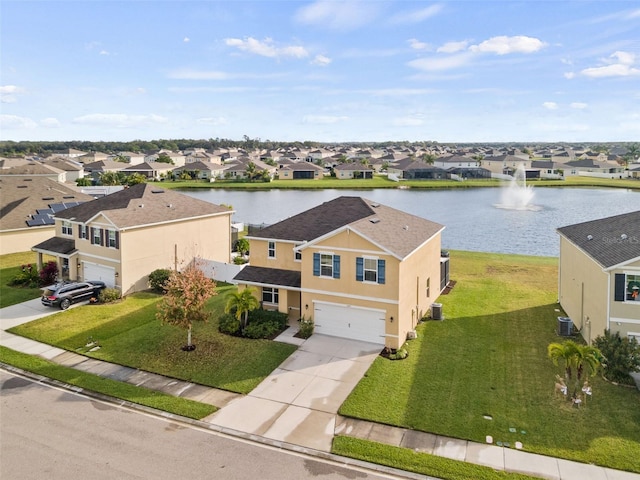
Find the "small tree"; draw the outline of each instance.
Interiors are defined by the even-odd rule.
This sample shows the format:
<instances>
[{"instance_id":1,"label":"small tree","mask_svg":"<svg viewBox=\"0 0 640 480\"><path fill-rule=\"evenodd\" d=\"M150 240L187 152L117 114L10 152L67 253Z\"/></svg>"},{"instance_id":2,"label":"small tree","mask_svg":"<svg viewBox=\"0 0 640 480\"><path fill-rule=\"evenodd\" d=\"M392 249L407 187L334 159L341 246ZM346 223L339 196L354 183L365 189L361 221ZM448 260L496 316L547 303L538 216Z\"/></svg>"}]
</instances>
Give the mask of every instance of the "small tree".
<instances>
[{"instance_id":1,"label":"small tree","mask_svg":"<svg viewBox=\"0 0 640 480\"><path fill-rule=\"evenodd\" d=\"M48 261L41 269L39 273L40 283L42 285L49 285L55 283L56 279L58 275L58 267L56 261Z\"/></svg>"},{"instance_id":2,"label":"small tree","mask_svg":"<svg viewBox=\"0 0 640 480\"><path fill-rule=\"evenodd\" d=\"M240 238L236 243L236 248L238 252L239 253L243 256L245 256L249 251L249 247L250 245L248 240L244 238Z\"/></svg>"},{"instance_id":3,"label":"small tree","mask_svg":"<svg viewBox=\"0 0 640 480\"><path fill-rule=\"evenodd\" d=\"M249 312L256 309L260 306L258 299L253 294L254 288L244 288L242 291L229 293L227 297L227 301L225 309L225 313L233 313L237 319L241 321L241 329L244 330L247 325L247 321Z\"/></svg>"},{"instance_id":4,"label":"small tree","mask_svg":"<svg viewBox=\"0 0 640 480\"><path fill-rule=\"evenodd\" d=\"M598 348L588 345L579 344L571 340L568 340L562 343L552 343L548 345L548 355L556 366L562 363L565 373L565 378L568 383L573 381L573 391L572 398L576 397L582 380L588 381L590 375L595 374L603 361L604 357Z\"/></svg>"},{"instance_id":5,"label":"small tree","mask_svg":"<svg viewBox=\"0 0 640 480\"><path fill-rule=\"evenodd\" d=\"M166 285L171 275L172 270L168 269L157 269L149 274L148 279L149 287L153 290L160 293L164 293L166 289Z\"/></svg>"},{"instance_id":6,"label":"small tree","mask_svg":"<svg viewBox=\"0 0 640 480\"><path fill-rule=\"evenodd\" d=\"M181 272L172 271L166 286L166 294L158 306L156 316L162 323L166 323L187 329L187 344L182 350L189 351L196 349L192 343L192 324L196 321L207 322L210 313L205 310L205 304L208 299L216 294L214 281L206 277L194 262Z\"/></svg>"}]
</instances>

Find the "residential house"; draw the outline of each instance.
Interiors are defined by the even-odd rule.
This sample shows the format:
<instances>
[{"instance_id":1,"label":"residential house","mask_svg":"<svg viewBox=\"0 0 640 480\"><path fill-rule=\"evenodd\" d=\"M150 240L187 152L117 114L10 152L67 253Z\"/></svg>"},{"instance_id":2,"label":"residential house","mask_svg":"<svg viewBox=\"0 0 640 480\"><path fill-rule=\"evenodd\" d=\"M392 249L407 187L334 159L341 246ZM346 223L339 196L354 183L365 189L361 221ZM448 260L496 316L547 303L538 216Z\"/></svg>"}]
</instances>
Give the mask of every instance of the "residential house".
<instances>
[{"instance_id":1,"label":"residential house","mask_svg":"<svg viewBox=\"0 0 640 480\"><path fill-rule=\"evenodd\" d=\"M564 163L564 177L579 175L604 177L611 178L621 178L626 176L625 167L618 165L613 165L607 162L599 162L589 158L585 159L579 159Z\"/></svg>"},{"instance_id":2,"label":"residential house","mask_svg":"<svg viewBox=\"0 0 640 480\"><path fill-rule=\"evenodd\" d=\"M55 232L53 216L54 213L70 206L74 206L79 202L86 202L94 199L91 195L84 194L69 186L46 177L2 176L0 180L0 254L4 254L28 251L30 246L50 238Z\"/></svg>"},{"instance_id":3,"label":"residential house","mask_svg":"<svg viewBox=\"0 0 640 480\"><path fill-rule=\"evenodd\" d=\"M58 156L51 156L40 161L44 165L49 166L65 172L64 176L65 180L63 181L70 183L75 183L75 181L84 177L84 170L82 164L70 159Z\"/></svg>"},{"instance_id":4,"label":"residential house","mask_svg":"<svg viewBox=\"0 0 640 480\"><path fill-rule=\"evenodd\" d=\"M441 168L447 170L453 167L459 167L474 168L478 166L478 161L475 159L466 156L452 155L451 156L439 157L434 160L433 165Z\"/></svg>"},{"instance_id":5,"label":"residential house","mask_svg":"<svg viewBox=\"0 0 640 480\"><path fill-rule=\"evenodd\" d=\"M39 259L44 254L55 256L61 268L68 270L68 277L72 280L103 280L108 286L119 288L124 295L148 288L148 275L158 268L179 268L197 258L229 263L231 253L231 217L233 212L227 208L193 198L177 192L161 189L151 184L142 183L63 211L55 215L55 236L34 245L32 249L40 254Z\"/></svg>"},{"instance_id":6,"label":"residential house","mask_svg":"<svg viewBox=\"0 0 640 480\"><path fill-rule=\"evenodd\" d=\"M42 164L41 162L31 161L30 162L23 164L1 169L0 172L0 177L10 176L28 178L48 178L56 182L65 183L67 180L67 172L56 167Z\"/></svg>"},{"instance_id":7,"label":"residential house","mask_svg":"<svg viewBox=\"0 0 640 480\"><path fill-rule=\"evenodd\" d=\"M369 164L364 164L360 162L348 162L336 165L333 169L337 179L369 179L373 178L374 170Z\"/></svg>"},{"instance_id":8,"label":"residential house","mask_svg":"<svg viewBox=\"0 0 640 480\"><path fill-rule=\"evenodd\" d=\"M314 321L316 333L356 339L399 349L411 334L419 320L426 316L432 304L440 294L443 281L441 264L441 245L442 225L359 197L342 196L246 236L250 243L250 264L235 276L240 288L252 287L264 307L288 313L291 322L303 318Z\"/></svg>"},{"instance_id":9,"label":"residential house","mask_svg":"<svg viewBox=\"0 0 640 480\"><path fill-rule=\"evenodd\" d=\"M324 168L316 164L307 162L299 162L283 161L279 163L278 174L278 178L281 180L308 179L322 179L324 175Z\"/></svg>"},{"instance_id":10,"label":"residential house","mask_svg":"<svg viewBox=\"0 0 640 480\"><path fill-rule=\"evenodd\" d=\"M129 175L136 173L143 175L148 179L158 181L162 179L175 168L175 165L161 162L144 162L140 164L126 166L122 171L124 173Z\"/></svg>"},{"instance_id":11,"label":"residential house","mask_svg":"<svg viewBox=\"0 0 640 480\"><path fill-rule=\"evenodd\" d=\"M100 160L95 162L84 164L83 167L84 176L91 177L97 183L103 173L110 172L118 172L124 170L129 164L123 162L119 162L114 160Z\"/></svg>"},{"instance_id":12,"label":"residential house","mask_svg":"<svg viewBox=\"0 0 640 480\"><path fill-rule=\"evenodd\" d=\"M211 162L199 162L188 163L181 167L175 168L172 172L174 177L179 177L183 172L187 172L193 179L201 179L213 181L217 178L223 178L226 167L219 164L215 164Z\"/></svg>"},{"instance_id":13,"label":"residential house","mask_svg":"<svg viewBox=\"0 0 640 480\"><path fill-rule=\"evenodd\" d=\"M584 338L589 343L608 329L613 333L617 332L622 336L632 336L640 340L640 250L640 210L633 212L567 226L557 229L560 237L559 278L559 301L562 307Z\"/></svg>"},{"instance_id":14,"label":"residential house","mask_svg":"<svg viewBox=\"0 0 640 480\"><path fill-rule=\"evenodd\" d=\"M389 174L397 175L397 176L406 180L414 180L418 179L422 180L435 179L448 179L448 174L444 169L429 164L424 161L411 158L406 158L389 166L387 170Z\"/></svg>"},{"instance_id":15,"label":"residential house","mask_svg":"<svg viewBox=\"0 0 640 480\"><path fill-rule=\"evenodd\" d=\"M547 179L563 179L565 165L555 162L548 160L531 160L531 171L538 171L538 178Z\"/></svg>"},{"instance_id":16,"label":"residential house","mask_svg":"<svg viewBox=\"0 0 640 480\"><path fill-rule=\"evenodd\" d=\"M528 158L524 158L512 155L500 155L498 156L487 156L481 161L481 165L495 174L505 174L512 175L521 165L525 170L529 170L531 166L531 162Z\"/></svg>"},{"instance_id":17,"label":"residential house","mask_svg":"<svg viewBox=\"0 0 640 480\"><path fill-rule=\"evenodd\" d=\"M251 174L252 169L254 175L262 172L270 178L274 177L278 167L267 164L256 158L252 158L245 156L237 157L236 159L225 164L227 167L225 171L225 178L240 179L247 179ZM248 166L253 163L252 167Z\"/></svg>"}]
</instances>

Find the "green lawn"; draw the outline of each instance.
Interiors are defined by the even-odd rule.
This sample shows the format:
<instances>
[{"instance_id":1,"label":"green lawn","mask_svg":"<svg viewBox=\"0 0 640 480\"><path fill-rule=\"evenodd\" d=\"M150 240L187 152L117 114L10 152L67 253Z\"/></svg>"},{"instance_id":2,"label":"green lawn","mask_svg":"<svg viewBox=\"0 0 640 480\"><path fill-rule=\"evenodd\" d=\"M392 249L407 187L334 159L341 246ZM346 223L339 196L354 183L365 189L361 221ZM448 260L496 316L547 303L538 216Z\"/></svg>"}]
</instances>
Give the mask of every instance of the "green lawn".
<instances>
[{"instance_id":1,"label":"green lawn","mask_svg":"<svg viewBox=\"0 0 640 480\"><path fill-rule=\"evenodd\" d=\"M21 270L22 265L30 264L35 265L37 261L37 254L34 252L21 252L19 253L0 255L0 308L20 303L31 299L38 298L43 292L38 288L22 288L7 285Z\"/></svg>"},{"instance_id":2,"label":"green lawn","mask_svg":"<svg viewBox=\"0 0 640 480\"><path fill-rule=\"evenodd\" d=\"M124 301L115 304L82 306L11 329L13 333L96 358L218 388L240 393L248 393L295 350L296 346L265 340L250 340L220 334L217 329L217 318L224 308L225 295L235 287L225 286L218 289L219 294L209 301L208 307L212 313L212 320L205 324L195 324L193 328L193 343L197 345L194 352L185 352L180 349L186 343L186 331L170 325L163 325L155 318L156 304L161 297L151 293L139 293L128 296ZM94 352L87 352L85 346L89 339L99 344L102 348Z\"/></svg>"},{"instance_id":3,"label":"green lawn","mask_svg":"<svg viewBox=\"0 0 640 480\"><path fill-rule=\"evenodd\" d=\"M159 392L102 377L63 366L41 358L19 352L0 346L0 361L24 370L88 390L171 413L194 419L201 419L215 412L217 408L211 405L183 398L176 397Z\"/></svg>"},{"instance_id":4,"label":"green lawn","mask_svg":"<svg viewBox=\"0 0 640 480\"><path fill-rule=\"evenodd\" d=\"M495 441L514 443L520 440L527 451L601 465L640 473L640 392L634 389L611 385L598 378L592 379L593 395L582 409L573 408L565 401L554 396L554 375L560 370L546 357L547 344L560 340L555 331L558 316L556 259L507 255L451 252L451 276L457 282L450 294L441 296L439 300L443 305L444 321L428 321L418 326L418 338L407 343L409 358L395 362L379 358L343 405L340 414L480 442L490 434Z\"/></svg>"}]
</instances>

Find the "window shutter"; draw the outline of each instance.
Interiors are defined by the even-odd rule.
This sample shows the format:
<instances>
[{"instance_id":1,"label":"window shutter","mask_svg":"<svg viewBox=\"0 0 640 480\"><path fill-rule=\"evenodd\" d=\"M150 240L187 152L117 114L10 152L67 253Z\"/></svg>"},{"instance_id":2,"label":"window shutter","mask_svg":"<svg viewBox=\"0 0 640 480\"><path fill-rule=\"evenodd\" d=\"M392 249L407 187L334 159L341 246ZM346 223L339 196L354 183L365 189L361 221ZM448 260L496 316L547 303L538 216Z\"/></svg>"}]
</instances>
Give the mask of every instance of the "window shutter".
<instances>
[{"instance_id":1,"label":"window shutter","mask_svg":"<svg viewBox=\"0 0 640 480\"><path fill-rule=\"evenodd\" d=\"M334 255L333 258L333 278L338 279L340 278L340 256L338 255Z\"/></svg>"},{"instance_id":2,"label":"window shutter","mask_svg":"<svg viewBox=\"0 0 640 480\"><path fill-rule=\"evenodd\" d=\"M626 274L615 274L614 291L614 301L625 301L626 279Z\"/></svg>"},{"instance_id":3,"label":"window shutter","mask_svg":"<svg viewBox=\"0 0 640 480\"><path fill-rule=\"evenodd\" d=\"M119 232L117 231L115 231L115 248L118 249L119 249L120 245L119 238Z\"/></svg>"},{"instance_id":4,"label":"window shutter","mask_svg":"<svg viewBox=\"0 0 640 480\"><path fill-rule=\"evenodd\" d=\"M363 265L365 260L361 257L357 257L356 260L356 281L358 281L362 282L364 279L364 269Z\"/></svg>"},{"instance_id":5,"label":"window shutter","mask_svg":"<svg viewBox=\"0 0 640 480\"><path fill-rule=\"evenodd\" d=\"M385 284L385 260L379 258L377 268L378 283L381 284Z\"/></svg>"},{"instance_id":6,"label":"window shutter","mask_svg":"<svg viewBox=\"0 0 640 480\"><path fill-rule=\"evenodd\" d=\"M78 238L82 238L82 233L83 225L78 225Z\"/></svg>"},{"instance_id":7,"label":"window shutter","mask_svg":"<svg viewBox=\"0 0 640 480\"><path fill-rule=\"evenodd\" d=\"M320 276L320 254L318 253L314 253L313 256L313 275L316 276Z\"/></svg>"},{"instance_id":8,"label":"window shutter","mask_svg":"<svg viewBox=\"0 0 640 480\"><path fill-rule=\"evenodd\" d=\"M105 230L103 229L99 229L100 235L100 245L103 246L105 245Z\"/></svg>"},{"instance_id":9,"label":"window shutter","mask_svg":"<svg viewBox=\"0 0 640 480\"><path fill-rule=\"evenodd\" d=\"M90 227L90 240L91 244L94 244L95 233L95 229L94 227Z\"/></svg>"}]
</instances>

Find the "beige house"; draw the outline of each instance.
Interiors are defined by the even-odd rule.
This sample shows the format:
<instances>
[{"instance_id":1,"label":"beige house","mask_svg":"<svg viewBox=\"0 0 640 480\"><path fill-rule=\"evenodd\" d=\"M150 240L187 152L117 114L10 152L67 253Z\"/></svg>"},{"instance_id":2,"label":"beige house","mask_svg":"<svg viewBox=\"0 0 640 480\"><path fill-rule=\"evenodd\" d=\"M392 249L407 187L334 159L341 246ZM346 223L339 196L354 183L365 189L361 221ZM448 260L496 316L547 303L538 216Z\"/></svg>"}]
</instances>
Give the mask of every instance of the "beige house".
<instances>
[{"instance_id":1,"label":"beige house","mask_svg":"<svg viewBox=\"0 0 640 480\"><path fill-rule=\"evenodd\" d=\"M640 258L640 210L629 213L559 228L560 242L559 275L559 301L562 307L584 338L589 343L608 329L613 333L618 332L622 336L632 336L640 340Z\"/></svg>"},{"instance_id":2,"label":"beige house","mask_svg":"<svg viewBox=\"0 0 640 480\"><path fill-rule=\"evenodd\" d=\"M314 320L316 333L361 340L398 349L413 332L419 320L428 315L428 311L448 281L448 259L441 259L441 239L442 225L359 197L340 197L266 228L248 238L250 242L250 264L234 277L241 287L253 287L264 308L276 309L289 314L292 323L301 318Z\"/></svg>"},{"instance_id":3,"label":"beige house","mask_svg":"<svg viewBox=\"0 0 640 480\"><path fill-rule=\"evenodd\" d=\"M196 258L225 262L230 262L231 242L231 210L205 201L201 201L176 192L164 190L150 184L140 184L63 211L55 216L55 236L32 247L38 254L48 254L57 257L60 271L66 272L66 278L73 280L102 280L109 286L119 288L124 295L148 288L148 274L159 268L180 268Z\"/></svg>"},{"instance_id":4,"label":"beige house","mask_svg":"<svg viewBox=\"0 0 640 480\"><path fill-rule=\"evenodd\" d=\"M53 217L54 210L59 211L70 206L74 206L79 202L86 202L94 200L93 196L79 192L78 190L49 178L37 176L0 176L0 254L5 254L29 251L30 247L51 237L55 230Z\"/></svg>"}]
</instances>

